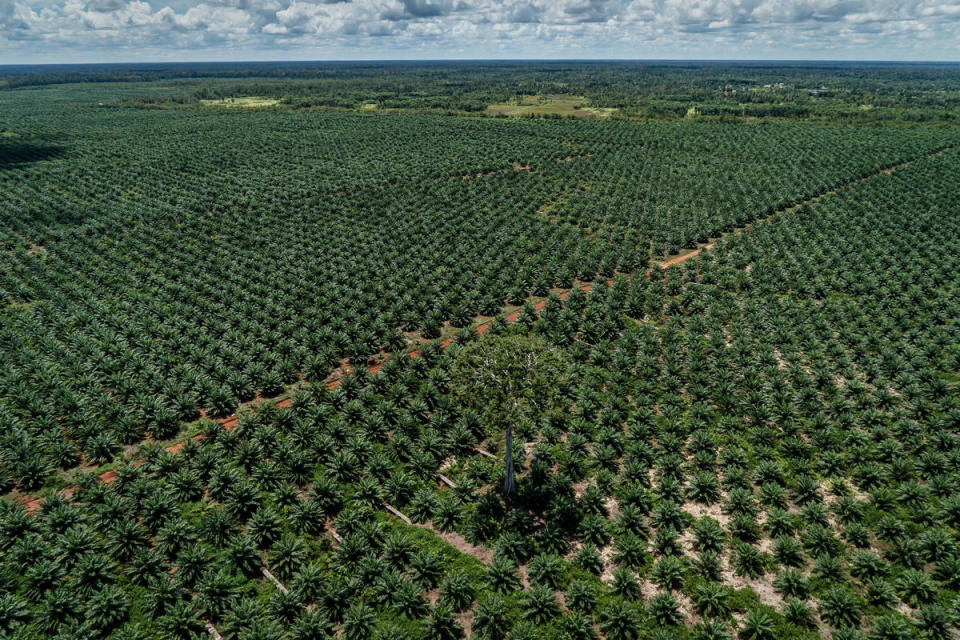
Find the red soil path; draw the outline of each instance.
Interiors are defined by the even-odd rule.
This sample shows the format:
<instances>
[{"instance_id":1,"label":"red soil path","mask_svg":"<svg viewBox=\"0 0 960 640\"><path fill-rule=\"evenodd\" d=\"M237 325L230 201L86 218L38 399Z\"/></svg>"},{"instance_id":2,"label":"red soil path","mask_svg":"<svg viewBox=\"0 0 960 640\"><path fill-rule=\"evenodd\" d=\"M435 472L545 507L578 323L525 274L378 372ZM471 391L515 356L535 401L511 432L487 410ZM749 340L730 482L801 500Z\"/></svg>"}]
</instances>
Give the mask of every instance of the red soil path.
<instances>
[{"instance_id":1,"label":"red soil path","mask_svg":"<svg viewBox=\"0 0 960 640\"><path fill-rule=\"evenodd\" d=\"M673 258L662 263L660 268L666 269L677 264L684 262L697 256L703 251L712 249L714 245L712 243L708 243L686 254Z\"/></svg>"}]
</instances>

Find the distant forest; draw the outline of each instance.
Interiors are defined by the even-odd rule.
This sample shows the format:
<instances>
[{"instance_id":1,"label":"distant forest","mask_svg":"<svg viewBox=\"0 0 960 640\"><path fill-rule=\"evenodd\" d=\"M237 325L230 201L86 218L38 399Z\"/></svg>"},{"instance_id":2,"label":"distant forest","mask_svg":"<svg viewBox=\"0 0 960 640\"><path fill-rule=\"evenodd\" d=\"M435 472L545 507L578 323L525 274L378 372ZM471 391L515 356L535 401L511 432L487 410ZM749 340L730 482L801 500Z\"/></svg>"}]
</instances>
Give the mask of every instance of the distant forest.
<instances>
[{"instance_id":1,"label":"distant forest","mask_svg":"<svg viewBox=\"0 0 960 640\"><path fill-rule=\"evenodd\" d=\"M123 83L147 90L121 98L124 105L173 107L226 98L262 95L277 100L277 108L386 109L465 114L503 115L490 110L491 104L520 103L528 96L577 96L588 106L613 111L613 117L636 119L679 119L693 117L716 120L782 119L858 123L953 123L960 114L960 65L943 63L717 62L522 62L295 62L0 66L0 89L76 83ZM561 117L566 114L533 110L523 115Z\"/></svg>"}]
</instances>

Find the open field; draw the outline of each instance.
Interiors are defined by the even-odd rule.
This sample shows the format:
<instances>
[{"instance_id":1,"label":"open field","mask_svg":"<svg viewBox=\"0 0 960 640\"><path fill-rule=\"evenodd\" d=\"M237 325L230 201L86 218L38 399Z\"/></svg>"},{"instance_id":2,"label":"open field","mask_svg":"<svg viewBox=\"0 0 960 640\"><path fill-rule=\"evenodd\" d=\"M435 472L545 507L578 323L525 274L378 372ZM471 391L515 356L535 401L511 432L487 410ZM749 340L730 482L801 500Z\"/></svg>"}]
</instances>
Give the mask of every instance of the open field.
<instances>
[{"instance_id":1,"label":"open field","mask_svg":"<svg viewBox=\"0 0 960 640\"><path fill-rule=\"evenodd\" d=\"M483 118L408 112L383 98L333 110L265 108L273 97L171 102L169 87L153 102L116 100L118 94L150 97L155 85L139 82L0 89L0 544L0 635L13 638L436 639L654 640L955 639L960 611L960 130L948 125L853 126L806 122L731 123L692 118L641 122L612 118ZM574 115L580 98L547 89L510 107ZM515 492L504 496L509 442Z\"/></svg>"},{"instance_id":2,"label":"open field","mask_svg":"<svg viewBox=\"0 0 960 640\"><path fill-rule=\"evenodd\" d=\"M251 109L271 107L278 105L280 101L278 99L259 96L246 96L244 97L235 97L215 99L203 99L199 101L202 106L230 109Z\"/></svg>"},{"instance_id":3,"label":"open field","mask_svg":"<svg viewBox=\"0 0 960 640\"><path fill-rule=\"evenodd\" d=\"M487 113L492 115L525 116L535 115L540 116L556 116L590 118L601 118L608 117L618 110L614 108L595 107L587 106L587 98L580 96L558 95L547 95L545 96L526 96L512 103L492 104L487 107Z\"/></svg>"}]
</instances>

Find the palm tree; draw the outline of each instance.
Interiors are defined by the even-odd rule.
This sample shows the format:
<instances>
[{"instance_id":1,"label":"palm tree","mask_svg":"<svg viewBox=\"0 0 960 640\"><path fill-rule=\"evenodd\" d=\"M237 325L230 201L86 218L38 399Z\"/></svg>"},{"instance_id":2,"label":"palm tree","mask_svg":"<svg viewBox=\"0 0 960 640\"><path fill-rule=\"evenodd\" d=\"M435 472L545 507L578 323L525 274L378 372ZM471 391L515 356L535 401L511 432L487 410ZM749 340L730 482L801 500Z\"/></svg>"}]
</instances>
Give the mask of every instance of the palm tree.
<instances>
[{"instance_id":1,"label":"palm tree","mask_svg":"<svg viewBox=\"0 0 960 640\"><path fill-rule=\"evenodd\" d=\"M902 617L895 615L882 615L874 619L868 635L869 640L910 640L915 637L915 630L911 628L909 622Z\"/></svg>"},{"instance_id":2,"label":"palm tree","mask_svg":"<svg viewBox=\"0 0 960 640\"><path fill-rule=\"evenodd\" d=\"M344 637L350 640L366 640L369 636L375 620L375 613L373 609L362 601L355 601L346 611L343 617L342 627Z\"/></svg>"},{"instance_id":3,"label":"palm tree","mask_svg":"<svg viewBox=\"0 0 960 640\"><path fill-rule=\"evenodd\" d=\"M141 547L135 551L126 570L126 574L130 579L133 584L141 586L146 585L165 572L166 566L162 557L155 551L151 549Z\"/></svg>"},{"instance_id":4,"label":"palm tree","mask_svg":"<svg viewBox=\"0 0 960 640\"><path fill-rule=\"evenodd\" d=\"M235 574L222 568L214 572L208 572L199 582L194 602L200 614L215 622L219 620L226 609L227 605L238 592L238 586Z\"/></svg>"},{"instance_id":5,"label":"palm tree","mask_svg":"<svg viewBox=\"0 0 960 640\"><path fill-rule=\"evenodd\" d=\"M456 640L463 637L464 632L455 619L450 609L445 608L441 605L434 608L426 624L427 639L432 640Z\"/></svg>"},{"instance_id":6,"label":"palm tree","mask_svg":"<svg viewBox=\"0 0 960 640\"><path fill-rule=\"evenodd\" d=\"M429 590L435 588L444 574L444 570L442 558L434 551L427 549L421 549L414 554L410 561L410 574L415 584L422 589Z\"/></svg>"},{"instance_id":7,"label":"palm tree","mask_svg":"<svg viewBox=\"0 0 960 640\"><path fill-rule=\"evenodd\" d=\"M834 586L825 591L820 599L820 614L824 621L836 628L857 626L861 614L859 599L845 588Z\"/></svg>"},{"instance_id":8,"label":"palm tree","mask_svg":"<svg viewBox=\"0 0 960 640\"><path fill-rule=\"evenodd\" d=\"M897 584L900 593L904 601L912 606L917 607L923 604L929 604L937 597L937 590L935 585L931 579L922 571L915 569L906 569Z\"/></svg>"},{"instance_id":9,"label":"palm tree","mask_svg":"<svg viewBox=\"0 0 960 640\"><path fill-rule=\"evenodd\" d=\"M731 635L725 623L718 620L704 620L694 625L692 632L692 636L694 640L731 640Z\"/></svg>"},{"instance_id":10,"label":"palm tree","mask_svg":"<svg viewBox=\"0 0 960 640\"><path fill-rule=\"evenodd\" d=\"M291 635L292 640L324 640L334 635L334 625L320 610L302 610L292 626Z\"/></svg>"},{"instance_id":11,"label":"palm tree","mask_svg":"<svg viewBox=\"0 0 960 640\"><path fill-rule=\"evenodd\" d=\"M611 591L616 595L620 597L631 601L638 600L641 596L640 587L635 578L632 572L624 567L619 567L613 571L613 582L611 585Z\"/></svg>"},{"instance_id":12,"label":"palm tree","mask_svg":"<svg viewBox=\"0 0 960 640\"><path fill-rule=\"evenodd\" d=\"M543 625L560 615L560 609L555 597L554 592L551 588L545 585L537 585L530 591L525 593L524 604L524 614L530 620L539 625Z\"/></svg>"},{"instance_id":13,"label":"palm tree","mask_svg":"<svg viewBox=\"0 0 960 640\"><path fill-rule=\"evenodd\" d=\"M440 601L446 606L455 611L462 611L468 607L473 601L475 596L475 589L469 576L463 570L455 569L448 574L446 580L440 590Z\"/></svg>"},{"instance_id":14,"label":"palm tree","mask_svg":"<svg viewBox=\"0 0 960 640\"><path fill-rule=\"evenodd\" d=\"M302 541L298 538L291 535L284 535L272 546L269 556L270 566L280 580L286 581L297 571L307 558L307 551Z\"/></svg>"},{"instance_id":15,"label":"palm tree","mask_svg":"<svg viewBox=\"0 0 960 640\"><path fill-rule=\"evenodd\" d=\"M662 592L655 595L650 599L647 609L649 614L659 626L670 626L682 624L683 620L679 604L674 596L667 592Z\"/></svg>"},{"instance_id":16,"label":"palm tree","mask_svg":"<svg viewBox=\"0 0 960 640\"><path fill-rule=\"evenodd\" d=\"M491 595L479 603L476 609L473 625L473 630L477 633L479 638L486 640L502 640L510 630L511 624L505 604L498 596Z\"/></svg>"},{"instance_id":17,"label":"palm tree","mask_svg":"<svg viewBox=\"0 0 960 640\"><path fill-rule=\"evenodd\" d=\"M620 600L614 600L602 611L600 626L607 640L636 640L640 626L640 620L636 610L629 604Z\"/></svg>"},{"instance_id":18,"label":"palm tree","mask_svg":"<svg viewBox=\"0 0 960 640\"><path fill-rule=\"evenodd\" d=\"M933 604L921 608L917 614L915 620L915 624L920 636L926 640L950 640L954 635L951 629L951 616L943 607Z\"/></svg>"},{"instance_id":19,"label":"palm tree","mask_svg":"<svg viewBox=\"0 0 960 640\"><path fill-rule=\"evenodd\" d=\"M147 541L147 535L136 520L128 519L121 519L111 528L108 534L108 549L112 555L122 562L128 561L138 549L142 547Z\"/></svg>"},{"instance_id":20,"label":"palm tree","mask_svg":"<svg viewBox=\"0 0 960 640\"><path fill-rule=\"evenodd\" d=\"M297 600L294 594L288 591L276 590L270 597L267 603L267 613L269 617L281 623L285 626L292 624L302 610L302 605Z\"/></svg>"},{"instance_id":21,"label":"palm tree","mask_svg":"<svg viewBox=\"0 0 960 640\"><path fill-rule=\"evenodd\" d=\"M559 557L551 554L541 554L534 557L528 564L528 574L532 583L546 585L555 589L560 588L563 578L564 569L563 564Z\"/></svg>"},{"instance_id":22,"label":"palm tree","mask_svg":"<svg viewBox=\"0 0 960 640\"><path fill-rule=\"evenodd\" d=\"M177 559L179 566L176 575L177 582L187 588L193 588L206 571L212 560L206 547L196 543L186 547L179 555Z\"/></svg>"},{"instance_id":23,"label":"palm tree","mask_svg":"<svg viewBox=\"0 0 960 640\"><path fill-rule=\"evenodd\" d=\"M725 618L730 615L729 594L729 589L721 585L710 582L706 582L698 586L693 599L697 610L701 615L711 618Z\"/></svg>"},{"instance_id":24,"label":"palm tree","mask_svg":"<svg viewBox=\"0 0 960 640\"><path fill-rule=\"evenodd\" d=\"M585 580L573 580L566 593L566 606L572 610L586 614L591 614L594 610L598 601L598 596L597 591L593 584Z\"/></svg>"},{"instance_id":25,"label":"palm tree","mask_svg":"<svg viewBox=\"0 0 960 640\"><path fill-rule=\"evenodd\" d=\"M679 557L673 556L666 556L657 561L653 566L652 577L653 581L663 589L672 590L678 589L682 586L684 579L685 564Z\"/></svg>"},{"instance_id":26,"label":"palm tree","mask_svg":"<svg viewBox=\"0 0 960 640\"><path fill-rule=\"evenodd\" d=\"M248 535L241 535L236 537L227 549L227 556L232 566L243 575L251 577L259 573L261 564L260 555L254 542Z\"/></svg>"},{"instance_id":27,"label":"palm tree","mask_svg":"<svg viewBox=\"0 0 960 640\"><path fill-rule=\"evenodd\" d=\"M493 590L499 593L510 593L518 588L520 584L519 578L517 576L517 566L511 559L497 555L488 570L487 579L490 586Z\"/></svg>"},{"instance_id":28,"label":"palm tree","mask_svg":"<svg viewBox=\"0 0 960 640\"><path fill-rule=\"evenodd\" d=\"M153 617L160 617L164 615L187 594L182 587L167 576L163 576L156 579L150 583L144 597L144 608Z\"/></svg>"},{"instance_id":29,"label":"palm tree","mask_svg":"<svg viewBox=\"0 0 960 640\"><path fill-rule=\"evenodd\" d=\"M739 640L774 640L775 636L775 624L772 616L765 609L759 608L748 611L743 620L742 625L738 633Z\"/></svg>"},{"instance_id":30,"label":"palm tree","mask_svg":"<svg viewBox=\"0 0 960 640\"><path fill-rule=\"evenodd\" d=\"M203 632L204 628L200 620L197 612L189 602L178 602L170 607L167 613L157 619L157 627L162 633L164 637L176 640L191 640L199 634Z\"/></svg>"}]
</instances>

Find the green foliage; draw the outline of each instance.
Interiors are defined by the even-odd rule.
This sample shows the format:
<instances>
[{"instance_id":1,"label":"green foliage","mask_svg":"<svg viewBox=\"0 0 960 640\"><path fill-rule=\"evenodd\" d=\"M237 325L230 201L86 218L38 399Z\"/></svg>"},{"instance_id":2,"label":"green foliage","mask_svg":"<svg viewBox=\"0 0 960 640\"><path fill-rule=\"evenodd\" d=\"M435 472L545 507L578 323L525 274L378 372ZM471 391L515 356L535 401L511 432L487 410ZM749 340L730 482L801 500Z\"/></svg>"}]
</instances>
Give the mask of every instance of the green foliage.
<instances>
[{"instance_id":1,"label":"green foliage","mask_svg":"<svg viewBox=\"0 0 960 640\"><path fill-rule=\"evenodd\" d=\"M955 625L960 513L956 474L960 409L955 383L959 344L960 168L953 129L717 125L696 116L684 124L496 119L301 111L289 102L261 111L86 109L75 105L117 87L53 87L0 92L4 126L39 133L0 140L0 263L0 555L0 633L12 637L192 638L204 635L207 621L227 638L458 638L468 630L477 638L816 638L822 622L835 638L947 638ZM516 421L515 458L524 478L517 496L501 499L502 466L476 450L495 448L505 420ZM664 272L655 260L712 239L713 248ZM468 365L487 357L508 385L476 384ZM771 580L785 604L775 611L748 585ZM441 339L404 356L409 341L439 333ZM230 412L247 401L237 421L195 417ZM397 105L424 105L425 95L388 98ZM502 318L477 335L478 313ZM461 88L445 104L480 98Z\"/></svg>"},{"instance_id":2,"label":"green foliage","mask_svg":"<svg viewBox=\"0 0 960 640\"><path fill-rule=\"evenodd\" d=\"M452 387L455 397L465 406L474 409L492 425L503 427L510 422L533 421L558 409L563 399L562 392L567 383L569 365L563 352L540 338L515 334L485 336L468 344L457 352L451 372Z\"/></svg>"}]
</instances>

